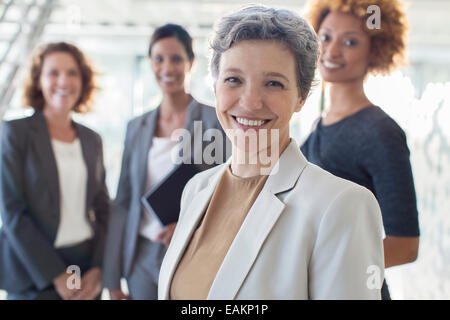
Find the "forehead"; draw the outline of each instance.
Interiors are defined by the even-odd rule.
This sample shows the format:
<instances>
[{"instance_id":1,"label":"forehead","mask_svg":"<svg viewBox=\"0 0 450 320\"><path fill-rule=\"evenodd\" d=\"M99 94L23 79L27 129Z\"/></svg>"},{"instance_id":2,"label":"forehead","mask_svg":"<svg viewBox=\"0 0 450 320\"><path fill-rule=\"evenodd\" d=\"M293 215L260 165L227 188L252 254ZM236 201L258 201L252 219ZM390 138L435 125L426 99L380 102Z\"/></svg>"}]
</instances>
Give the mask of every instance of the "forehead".
<instances>
[{"instance_id":1,"label":"forehead","mask_svg":"<svg viewBox=\"0 0 450 320\"><path fill-rule=\"evenodd\" d=\"M350 13L345 13L336 11L328 14L322 22L320 26L319 31L329 31L339 33L350 32L354 32L360 34L365 34L362 24L363 21L359 18Z\"/></svg>"},{"instance_id":2,"label":"forehead","mask_svg":"<svg viewBox=\"0 0 450 320\"><path fill-rule=\"evenodd\" d=\"M74 57L70 53L61 51L55 51L57 52L52 52L46 55L45 55L43 63L43 68L49 68L57 66L60 67L64 67L69 68L78 67L78 65Z\"/></svg>"},{"instance_id":3,"label":"forehead","mask_svg":"<svg viewBox=\"0 0 450 320\"><path fill-rule=\"evenodd\" d=\"M220 60L219 72L225 71L229 68L238 68L244 71L261 72L282 72L288 75L295 76L296 66L294 56L287 46L279 41L265 40L244 40L237 43L223 53Z\"/></svg>"},{"instance_id":4,"label":"forehead","mask_svg":"<svg viewBox=\"0 0 450 320\"><path fill-rule=\"evenodd\" d=\"M152 54L177 53L186 53L184 45L175 37L167 37L159 40L155 42L151 50Z\"/></svg>"}]
</instances>

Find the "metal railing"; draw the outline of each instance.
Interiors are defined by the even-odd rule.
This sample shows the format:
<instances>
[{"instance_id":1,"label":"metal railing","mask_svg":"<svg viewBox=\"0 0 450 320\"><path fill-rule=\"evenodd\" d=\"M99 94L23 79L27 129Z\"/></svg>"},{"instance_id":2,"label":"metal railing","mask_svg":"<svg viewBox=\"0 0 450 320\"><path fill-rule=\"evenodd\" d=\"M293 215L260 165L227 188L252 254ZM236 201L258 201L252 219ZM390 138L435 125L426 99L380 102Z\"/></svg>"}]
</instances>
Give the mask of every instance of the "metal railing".
<instances>
[{"instance_id":1,"label":"metal railing","mask_svg":"<svg viewBox=\"0 0 450 320\"><path fill-rule=\"evenodd\" d=\"M0 30L6 30L6 32L1 32L0 44L3 48L0 60L0 118L2 118L3 114L11 100L16 89L15 81L25 63L28 59L31 52L38 42L44 30L45 26L48 22L53 9L55 5L55 0L10 0L4 2L0 10ZM16 30L8 30L12 28Z\"/></svg>"}]
</instances>

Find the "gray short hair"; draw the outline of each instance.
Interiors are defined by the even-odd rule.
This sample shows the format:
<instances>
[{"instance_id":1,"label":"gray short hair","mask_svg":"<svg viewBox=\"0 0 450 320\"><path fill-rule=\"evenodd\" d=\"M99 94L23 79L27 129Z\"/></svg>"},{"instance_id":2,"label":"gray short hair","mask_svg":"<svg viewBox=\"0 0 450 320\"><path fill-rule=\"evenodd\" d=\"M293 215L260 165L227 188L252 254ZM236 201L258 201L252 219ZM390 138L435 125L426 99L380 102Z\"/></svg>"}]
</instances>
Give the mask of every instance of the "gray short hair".
<instances>
[{"instance_id":1,"label":"gray short hair","mask_svg":"<svg viewBox=\"0 0 450 320\"><path fill-rule=\"evenodd\" d=\"M210 43L212 54L210 62L210 68L212 76L217 79L219 72L219 67L221 54L240 41L247 40L276 40L281 42L287 46L293 54L296 62L296 72L299 91L302 97L306 98L310 90L314 80L316 67L319 54L319 41L314 31L305 20L296 14L286 9L278 9L261 6L249 6L221 18L215 26L213 36Z\"/></svg>"}]
</instances>

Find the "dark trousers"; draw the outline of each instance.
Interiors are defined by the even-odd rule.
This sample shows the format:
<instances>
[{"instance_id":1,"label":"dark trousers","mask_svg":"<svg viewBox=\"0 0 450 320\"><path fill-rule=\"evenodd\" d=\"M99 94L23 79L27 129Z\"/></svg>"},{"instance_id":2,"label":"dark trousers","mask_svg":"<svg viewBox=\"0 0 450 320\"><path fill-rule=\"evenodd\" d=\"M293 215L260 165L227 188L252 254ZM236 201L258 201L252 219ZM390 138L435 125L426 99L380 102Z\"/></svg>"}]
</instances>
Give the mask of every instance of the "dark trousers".
<instances>
[{"instance_id":1,"label":"dark trousers","mask_svg":"<svg viewBox=\"0 0 450 320\"><path fill-rule=\"evenodd\" d=\"M390 294L389 291L388 286L385 280L384 280L381 290L382 301L383 300L391 300Z\"/></svg>"}]
</instances>

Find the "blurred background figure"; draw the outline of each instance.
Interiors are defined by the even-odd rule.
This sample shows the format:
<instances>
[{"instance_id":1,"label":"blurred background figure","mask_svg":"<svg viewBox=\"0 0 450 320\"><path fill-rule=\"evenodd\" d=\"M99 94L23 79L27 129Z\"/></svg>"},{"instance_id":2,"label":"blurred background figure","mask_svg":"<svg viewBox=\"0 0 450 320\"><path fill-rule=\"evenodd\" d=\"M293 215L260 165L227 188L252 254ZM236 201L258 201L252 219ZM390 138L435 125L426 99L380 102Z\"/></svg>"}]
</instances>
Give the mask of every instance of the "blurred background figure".
<instances>
[{"instance_id":1,"label":"blurred background figure","mask_svg":"<svg viewBox=\"0 0 450 320\"><path fill-rule=\"evenodd\" d=\"M160 267L175 228L176 222L164 226L143 207L141 201L142 196L172 173L176 165L172 157L173 150L178 147L178 141L173 139L172 134L177 129L183 128L189 130L193 140L195 134L199 139L203 139L203 132L211 128L221 129L214 108L197 102L187 91L185 83L194 62L194 55L191 37L182 26L174 24L168 24L156 29L151 38L148 53L155 78L162 92L162 101L158 107L130 121L127 128L119 185L111 216L105 261L106 269L104 276L104 286L109 289L111 299L127 299L120 286L120 279L123 275L127 281L130 299L157 299L157 287ZM194 121L200 121L202 132L195 132ZM198 151L203 155L203 148ZM219 164L226 159L221 158ZM223 140L226 136L222 131Z\"/></svg>"},{"instance_id":2,"label":"blurred background figure","mask_svg":"<svg viewBox=\"0 0 450 320\"><path fill-rule=\"evenodd\" d=\"M72 120L72 112L83 113L89 111L94 90L94 72L82 52L73 45L61 42L45 45L39 49L33 58L24 92L24 105L33 107L35 111L32 116L3 123L1 144L0 199L0 208L3 224L0 230L0 287L8 290L8 299L94 299L100 297L103 250L109 209L109 198L105 182L101 137L90 129ZM71 281L73 270L66 271L69 266L74 266L81 277L80 281ZM69 281L74 287L68 286Z\"/></svg>"},{"instance_id":3,"label":"blurred background figure","mask_svg":"<svg viewBox=\"0 0 450 320\"><path fill-rule=\"evenodd\" d=\"M338 176L366 187L374 193L381 207L386 238L384 240L385 262L386 268L415 261L418 253L419 237L419 226L415 190L405 133L395 121L367 98L363 84L367 74L389 73L403 62L407 25L401 3L397 1L341 1L315 0L310 2L309 18L321 41L321 54L318 65L324 83L329 86L329 105L316 123L313 131L300 148L309 161ZM376 5L380 9L379 28L369 29L367 21L367 8L371 5ZM385 282L382 289L383 299L390 299L388 288Z\"/></svg>"}]
</instances>

